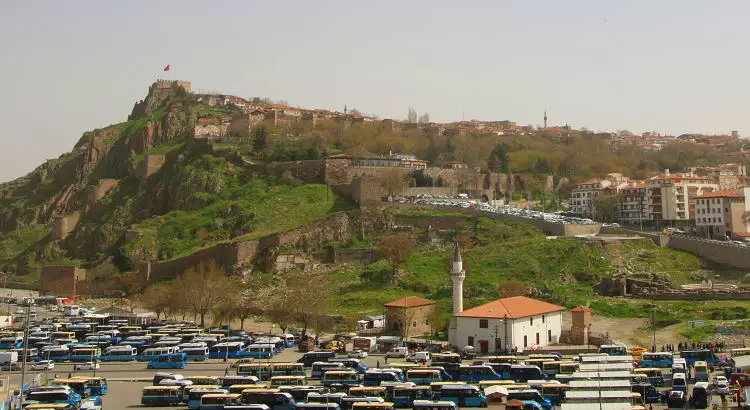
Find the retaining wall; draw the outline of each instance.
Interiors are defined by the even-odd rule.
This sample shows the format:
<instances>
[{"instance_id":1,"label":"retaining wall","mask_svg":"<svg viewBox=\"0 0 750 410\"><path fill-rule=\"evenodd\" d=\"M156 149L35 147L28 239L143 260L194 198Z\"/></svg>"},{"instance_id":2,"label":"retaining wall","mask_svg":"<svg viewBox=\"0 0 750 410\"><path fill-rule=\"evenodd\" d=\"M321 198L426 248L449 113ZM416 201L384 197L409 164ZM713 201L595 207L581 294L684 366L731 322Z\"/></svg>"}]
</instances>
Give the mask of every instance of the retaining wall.
<instances>
[{"instance_id":1,"label":"retaining wall","mask_svg":"<svg viewBox=\"0 0 750 410\"><path fill-rule=\"evenodd\" d=\"M750 300L750 292L713 292L715 293L705 292L696 293L688 292L676 292L674 293L648 294L627 295L632 298L643 299L668 300Z\"/></svg>"},{"instance_id":2,"label":"retaining wall","mask_svg":"<svg viewBox=\"0 0 750 410\"><path fill-rule=\"evenodd\" d=\"M399 226L414 226L423 229L431 228L440 230L459 229L465 227L469 221L469 218L453 217L419 217L399 216L395 218L395 224Z\"/></svg>"},{"instance_id":3,"label":"retaining wall","mask_svg":"<svg viewBox=\"0 0 750 410\"><path fill-rule=\"evenodd\" d=\"M479 210L456 207L436 207L435 209L447 211L459 212L471 215L485 217L496 220L511 220L523 223L531 224L551 235L560 236L589 235L595 235L600 232L601 224L563 224L551 222L539 219L528 218ZM399 207L413 207L416 205L405 204L393 205Z\"/></svg>"},{"instance_id":4,"label":"retaining wall","mask_svg":"<svg viewBox=\"0 0 750 410\"><path fill-rule=\"evenodd\" d=\"M665 235L654 232L644 232L631 230L620 228L602 227L601 233L614 233L624 235L635 235L649 238L655 242L659 246L672 248L692 253L701 257L715 262L729 265L744 269L750 269L750 247L745 247L732 244L705 240L698 238L680 235Z\"/></svg>"},{"instance_id":5,"label":"retaining wall","mask_svg":"<svg viewBox=\"0 0 750 410\"><path fill-rule=\"evenodd\" d=\"M244 274L251 270L254 265L274 262L278 249L285 247L299 248L305 251L320 249L325 245L332 242L348 240L352 233L352 226L349 221L356 212L350 213L340 213L308 225L288 231L267 236L257 240L251 240L234 243L223 243L199 250L189 255L164 262L143 262L139 268L142 275L150 281L157 281L176 277L189 268L213 260L229 274Z\"/></svg>"}]
</instances>

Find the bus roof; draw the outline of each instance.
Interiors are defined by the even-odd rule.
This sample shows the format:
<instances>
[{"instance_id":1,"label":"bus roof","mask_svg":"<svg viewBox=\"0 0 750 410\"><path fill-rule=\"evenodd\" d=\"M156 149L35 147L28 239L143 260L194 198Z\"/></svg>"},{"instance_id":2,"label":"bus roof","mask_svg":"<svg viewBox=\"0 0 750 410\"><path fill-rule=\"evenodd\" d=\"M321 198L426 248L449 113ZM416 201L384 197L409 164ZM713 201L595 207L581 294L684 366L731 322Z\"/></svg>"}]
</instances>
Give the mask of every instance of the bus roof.
<instances>
[{"instance_id":1,"label":"bus roof","mask_svg":"<svg viewBox=\"0 0 750 410\"><path fill-rule=\"evenodd\" d=\"M176 391L181 389L181 386L146 386L142 388L144 389L142 390L172 390Z\"/></svg>"},{"instance_id":2,"label":"bus roof","mask_svg":"<svg viewBox=\"0 0 750 410\"><path fill-rule=\"evenodd\" d=\"M349 389L349 391L385 391L387 387L381 386L354 386Z\"/></svg>"},{"instance_id":3,"label":"bus roof","mask_svg":"<svg viewBox=\"0 0 750 410\"><path fill-rule=\"evenodd\" d=\"M264 388L248 388L242 390L242 393L277 393L282 392L278 389Z\"/></svg>"},{"instance_id":4,"label":"bus roof","mask_svg":"<svg viewBox=\"0 0 750 410\"><path fill-rule=\"evenodd\" d=\"M307 376L299 375L280 375L278 376L273 376L272 375L271 380L275 379L279 379L283 380L287 379L290 380L294 380L305 379L306 377ZM335 373L333 372L327 372L330 373Z\"/></svg>"},{"instance_id":5,"label":"bus roof","mask_svg":"<svg viewBox=\"0 0 750 410\"><path fill-rule=\"evenodd\" d=\"M595 400L600 398L603 399L608 399L623 398L628 399L632 398L632 391L629 389L622 389L620 390L601 390L597 391L575 390L571 390L566 393L566 399L590 399Z\"/></svg>"},{"instance_id":6,"label":"bus roof","mask_svg":"<svg viewBox=\"0 0 750 410\"><path fill-rule=\"evenodd\" d=\"M68 403L36 403L34 404L30 404L26 406L24 406L24 409L64 409L69 408L70 404Z\"/></svg>"},{"instance_id":7,"label":"bus roof","mask_svg":"<svg viewBox=\"0 0 750 410\"><path fill-rule=\"evenodd\" d=\"M561 410L632 410L633 408L630 403L599 403L594 402L590 403L563 403L561 406Z\"/></svg>"},{"instance_id":8,"label":"bus roof","mask_svg":"<svg viewBox=\"0 0 750 410\"><path fill-rule=\"evenodd\" d=\"M361 407L378 407L391 408L393 407L393 403L389 402L376 403L360 402L356 402L352 404L354 408Z\"/></svg>"},{"instance_id":9,"label":"bus roof","mask_svg":"<svg viewBox=\"0 0 750 410\"><path fill-rule=\"evenodd\" d=\"M84 379L74 378L67 378L63 379L56 379L52 380L52 383L83 383L87 380Z\"/></svg>"},{"instance_id":10,"label":"bus roof","mask_svg":"<svg viewBox=\"0 0 750 410\"><path fill-rule=\"evenodd\" d=\"M217 394L208 394L201 397L204 398L220 398L237 399L242 396L240 394L228 393L219 393Z\"/></svg>"}]
</instances>

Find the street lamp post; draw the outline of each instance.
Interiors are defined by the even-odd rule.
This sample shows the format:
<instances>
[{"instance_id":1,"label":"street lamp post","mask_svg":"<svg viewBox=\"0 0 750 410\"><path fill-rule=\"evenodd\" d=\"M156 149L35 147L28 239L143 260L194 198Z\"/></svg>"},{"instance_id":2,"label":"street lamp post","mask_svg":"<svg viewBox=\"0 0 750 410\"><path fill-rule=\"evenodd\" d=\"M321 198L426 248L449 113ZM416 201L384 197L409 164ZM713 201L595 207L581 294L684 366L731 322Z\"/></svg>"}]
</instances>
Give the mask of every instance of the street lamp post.
<instances>
[{"instance_id":1,"label":"street lamp post","mask_svg":"<svg viewBox=\"0 0 750 410\"><path fill-rule=\"evenodd\" d=\"M23 407L24 401L24 393L23 389L25 382L28 347L28 342L29 326L31 307L32 303L30 298L27 302L27 307L25 319L24 330L24 339L22 353L21 385L20 402L20 406Z\"/></svg>"}]
</instances>

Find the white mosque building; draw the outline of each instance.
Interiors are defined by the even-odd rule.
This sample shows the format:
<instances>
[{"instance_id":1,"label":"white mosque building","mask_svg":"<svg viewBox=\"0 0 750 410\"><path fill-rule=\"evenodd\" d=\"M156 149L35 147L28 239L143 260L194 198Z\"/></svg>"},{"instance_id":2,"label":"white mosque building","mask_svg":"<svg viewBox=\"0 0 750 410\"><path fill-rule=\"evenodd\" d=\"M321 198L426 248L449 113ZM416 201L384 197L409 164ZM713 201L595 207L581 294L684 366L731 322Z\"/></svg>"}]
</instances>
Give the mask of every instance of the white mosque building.
<instances>
[{"instance_id":1,"label":"white mosque building","mask_svg":"<svg viewBox=\"0 0 750 410\"><path fill-rule=\"evenodd\" d=\"M562 317L563 307L523 296L517 296L499 299L467 310L463 310L463 283L466 277L459 246L456 241L451 270L451 275L453 286L453 317L449 326L449 344L462 350L471 345L476 352L487 353L526 349L557 343L562 331Z\"/></svg>"}]
</instances>

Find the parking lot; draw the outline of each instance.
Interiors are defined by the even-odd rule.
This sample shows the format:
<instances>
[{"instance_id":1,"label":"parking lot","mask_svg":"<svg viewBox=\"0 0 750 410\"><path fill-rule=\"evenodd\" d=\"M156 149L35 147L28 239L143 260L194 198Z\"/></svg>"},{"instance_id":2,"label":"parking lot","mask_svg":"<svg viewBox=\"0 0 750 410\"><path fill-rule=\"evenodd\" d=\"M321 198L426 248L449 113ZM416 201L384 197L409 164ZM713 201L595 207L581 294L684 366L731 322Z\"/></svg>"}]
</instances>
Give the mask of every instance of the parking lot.
<instances>
[{"instance_id":1,"label":"parking lot","mask_svg":"<svg viewBox=\"0 0 750 410\"><path fill-rule=\"evenodd\" d=\"M162 370L147 369L144 362L128 362L126 363L103 363L95 375L106 377L109 382L109 393L103 398L104 408L115 409L136 408L140 407L141 393L142 388L150 385L154 374ZM223 376L231 363L231 359L227 362L217 359L212 359L205 362L190 362L187 368L172 371L186 376L194 375ZM27 382L39 374L40 379L57 377L66 377L69 373L73 374L73 365L68 363L56 364L55 369L47 372L27 372ZM290 348L275 356L271 361L278 362L294 362L302 355L294 348ZM371 355L361 361L368 367L386 366L385 358L381 355ZM714 404L721 405L721 400L718 395L714 395L712 400ZM12 380L20 381L20 373L15 371L12 375ZM666 409L666 406L659 404L652 404L653 409ZM665 370L665 384L669 386L669 371ZM78 372L72 375L92 375L94 372ZM148 407L154 409L166 409L175 407ZM309 384L319 384L319 380L310 380ZM659 391L668 391L669 387L661 387ZM399 362L403 359L390 359L391 363L395 361ZM228 374L234 374L233 368ZM711 378L719 373L715 371ZM692 389L692 385L688 393L690 394Z\"/></svg>"}]
</instances>

